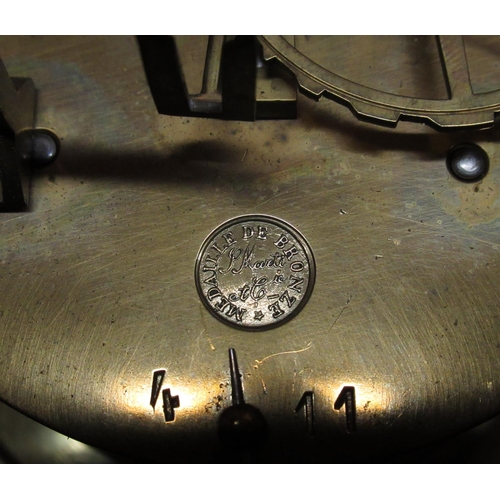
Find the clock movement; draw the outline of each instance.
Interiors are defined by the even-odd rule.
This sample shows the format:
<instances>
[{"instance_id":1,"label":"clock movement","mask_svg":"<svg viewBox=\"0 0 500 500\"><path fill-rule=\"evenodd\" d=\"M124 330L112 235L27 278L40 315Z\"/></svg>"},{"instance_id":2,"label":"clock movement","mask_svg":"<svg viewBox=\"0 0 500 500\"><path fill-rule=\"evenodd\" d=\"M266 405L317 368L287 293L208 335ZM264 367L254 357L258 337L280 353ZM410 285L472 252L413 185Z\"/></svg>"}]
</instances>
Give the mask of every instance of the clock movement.
<instances>
[{"instance_id":1,"label":"clock movement","mask_svg":"<svg viewBox=\"0 0 500 500\"><path fill-rule=\"evenodd\" d=\"M74 439L135 460L170 462L356 462L385 460L465 431L500 412L500 207L499 134L495 122L500 106L500 38L481 36L289 36L1 37L0 81L0 399L26 415Z\"/></svg>"}]
</instances>

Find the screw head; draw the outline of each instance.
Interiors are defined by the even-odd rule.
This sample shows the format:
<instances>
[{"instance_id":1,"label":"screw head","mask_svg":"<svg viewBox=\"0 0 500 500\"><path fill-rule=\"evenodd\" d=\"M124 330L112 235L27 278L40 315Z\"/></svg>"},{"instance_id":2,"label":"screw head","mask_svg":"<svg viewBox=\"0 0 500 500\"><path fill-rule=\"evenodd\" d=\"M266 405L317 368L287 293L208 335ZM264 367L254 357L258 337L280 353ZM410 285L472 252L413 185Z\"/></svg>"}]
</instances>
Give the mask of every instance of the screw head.
<instances>
[{"instance_id":1,"label":"screw head","mask_svg":"<svg viewBox=\"0 0 500 500\"><path fill-rule=\"evenodd\" d=\"M486 152L479 146L473 143L462 143L451 148L447 155L446 161L448 169L453 176L459 180L466 182L476 182L485 177L489 169L489 158Z\"/></svg>"},{"instance_id":2,"label":"screw head","mask_svg":"<svg viewBox=\"0 0 500 500\"><path fill-rule=\"evenodd\" d=\"M48 130L42 129L36 129L32 130L27 130L20 133L17 140L18 148L21 159L29 162L32 167L44 167L49 165L54 162L58 155L60 147L58 138L55 134Z\"/></svg>"}]
</instances>

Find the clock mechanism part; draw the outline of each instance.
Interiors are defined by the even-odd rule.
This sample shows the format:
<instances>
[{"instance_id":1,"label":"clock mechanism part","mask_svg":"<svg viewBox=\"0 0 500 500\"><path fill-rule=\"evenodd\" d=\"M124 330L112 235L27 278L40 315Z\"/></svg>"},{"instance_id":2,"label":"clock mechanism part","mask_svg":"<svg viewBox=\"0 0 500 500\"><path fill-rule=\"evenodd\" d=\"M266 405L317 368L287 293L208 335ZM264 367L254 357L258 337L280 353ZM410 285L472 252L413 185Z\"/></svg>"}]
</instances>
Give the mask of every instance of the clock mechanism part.
<instances>
[{"instance_id":1,"label":"clock mechanism part","mask_svg":"<svg viewBox=\"0 0 500 500\"><path fill-rule=\"evenodd\" d=\"M295 39L290 40L283 36L260 36L264 49L264 56L267 61L275 58L293 72L302 90L312 97L318 99L323 96L339 101L350 107L359 118L370 120L390 126L395 126L400 119L405 119L425 122L441 128L464 127L478 127L493 126L496 114L500 109L500 89L482 93L475 93L471 84L466 51L463 36L437 36L435 48L439 55L447 94L445 99L425 99L385 92L355 83L325 68L296 48Z\"/></svg>"},{"instance_id":2,"label":"clock mechanism part","mask_svg":"<svg viewBox=\"0 0 500 500\"><path fill-rule=\"evenodd\" d=\"M240 372L238 366L236 352L233 348L229 348L229 357L231 384L231 395L232 405L223 410L219 418L218 425L218 430L219 436L224 445L232 449L243 450L259 446L261 442L265 439L267 432L267 424L265 419L259 409L252 405L245 402Z\"/></svg>"},{"instance_id":3,"label":"clock mechanism part","mask_svg":"<svg viewBox=\"0 0 500 500\"><path fill-rule=\"evenodd\" d=\"M472 84L465 43L462 36L436 36L434 41L427 40L426 50L430 52L429 59L439 63L442 72L441 81L445 94L439 93L429 98L397 92L390 92L358 83L338 74L324 62L329 60L324 54L336 54L328 49L332 37L265 36L256 37L208 36L202 88L198 94L190 94L174 37L162 36L140 36L139 43L149 85L159 113L243 120L268 119L288 119L297 116L295 86L306 95L318 100L322 97L330 98L349 107L358 118L393 127L402 119L424 122L441 129L484 127L493 126L496 113L500 112L500 89L477 92ZM353 59L355 55L353 48L346 45L343 50ZM324 50L314 51L314 46L322 45Z\"/></svg>"},{"instance_id":4,"label":"clock mechanism part","mask_svg":"<svg viewBox=\"0 0 500 500\"><path fill-rule=\"evenodd\" d=\"M0 205L0 212L15 212L25 210L29 204L30 170L50 165L57 157L59 149L59 141L53 132L46 130L34 128L36 100L34 82L29 78L10 78L5 67L0 58L0 153L2 161L2 167L0 171L0 186L1 190Z\"/></svg>"},{"instance_id":5,"label":"clock mechanism part","mask_svg":"<svg viewBox=\"0 0 500 500\"><path fill-rule=\"evenodd\" d=\"M499 37L396 36L382 37L263 36L133 37L0 37L3 64L0 68L0 289L0 399L24 414L76 440L135 460L173 462L375 462L405 456L485 422L500 412L499 314L500 138L495 122L500 84Z\"/></svg>"}]
</instances>

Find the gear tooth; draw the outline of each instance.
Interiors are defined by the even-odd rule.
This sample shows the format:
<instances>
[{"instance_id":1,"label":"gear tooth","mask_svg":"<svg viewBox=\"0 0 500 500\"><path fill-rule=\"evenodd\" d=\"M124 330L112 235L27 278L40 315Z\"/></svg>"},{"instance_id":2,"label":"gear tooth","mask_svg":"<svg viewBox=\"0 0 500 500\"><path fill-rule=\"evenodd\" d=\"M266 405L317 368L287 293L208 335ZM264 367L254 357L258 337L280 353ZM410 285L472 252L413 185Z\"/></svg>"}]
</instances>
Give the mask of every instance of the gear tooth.
<instances>
[{"instance_id":1,"label":"gear tooth","mask_svg":"<svg viewBox=\"0 0 500 500\"><path fill-rule=\"evenodd\" d=\"M261 44L263 51L263 56L264 60L268 61L272 59L277 58L277 56L276 54L267 43L261 43Z\"/></svg>"},{"instance_id":2,"label":"gear tooth","mask_svg":"<svg viewBox=\"0 0 500 500\"><path fill-rule=\"evenodd\" d=\"M273 59L277 59L283 64L287 65L283 59L283 54L279 51L277 51L275 46L281 42L283 37L280 35L257 35L257 38L261 45L263 50L263 56L266 61Z\"/></svg>"},{"instance_id":3,"label":"gear tooth","mask_svg":"<svg viewBox=\"0 0 500 500\"><path fill-rule=\"evenodd\" d=\"M325 87L318 82L302 74L298 74L297 79L298 83L302 89L307 94L317 100L319 100L322 96L323 92L325 92Z\"/></svg>"},{"instance_id":4,"label":"gear tooth","mask_svg":"<svg viewBox=\"0 0 500 500\"><path fill-rule=\"evenodd\" d=\"M427 118L438 126L442 128L480 127L493 127L495 120L495 116L494 112L487 111L485 112L474 112L461 114L457 113L453 114L431 114Z\"/></svg>"},{"instance_id":5,"label":"gear tooth","mask_svg":"<svg viewBox=\"0 0 500 500\"><path fill-rule=\"evenodd\" d=\"M381 123L385 125L394 127L398 122L402 114L399 111L387 108L384 108L365 103L366 102L352 101L351 105L355 112L356 113L372 121L376 121Z\"/></svg>"},{"instance_id":6,"label":"gear tooth","mask_svg":"<svg viewBox=\"0 0 500 500\"><path fill-rule=\"evenodd\" d=\"M468 127L485 128L493 126L495 121L495 113L500 113L500 89L481 95L481 99L474 99L474 95L454 100L432 100L413 98L387 93L351 82L321 67L313 61L305 63L304 55L280 36L259 35L266 59L275 58L295 74L302 93L318 101L323 96L348 105L357 117L387 126L395 127L401 118L431 124L443 129L464 128Z\"/></svg>"}]
</instances>

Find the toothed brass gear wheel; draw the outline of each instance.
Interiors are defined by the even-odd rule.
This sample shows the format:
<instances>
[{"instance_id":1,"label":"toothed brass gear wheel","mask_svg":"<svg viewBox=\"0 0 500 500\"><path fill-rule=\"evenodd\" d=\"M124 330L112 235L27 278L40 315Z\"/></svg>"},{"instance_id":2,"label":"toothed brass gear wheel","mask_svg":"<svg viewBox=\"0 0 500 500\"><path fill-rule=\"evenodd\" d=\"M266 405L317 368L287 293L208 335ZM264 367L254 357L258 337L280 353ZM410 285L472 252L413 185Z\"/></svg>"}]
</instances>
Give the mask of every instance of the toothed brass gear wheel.
<instances>
[{"instance_id":1,"label":"toothed brass gear wheel","mask_svg":"<svg viewBox=\"0 0 500 500\"><path fill-rule=\"evenodd\" d=\"M263 47L264 59L269 60L275 58L293 72L303 93L318 100L323 96L340 102L350 107L356 116L362 119L370 120L384 125L395 126L401 118L413 121L424 122L443 129L474 127L490 127L494 125L495 116L500 110L500 89L483 93L474 93L471 85L468 64L462 36L437 36L437 48L439 52L449 99L428 99L403 96L374 89L351 81L325 68L309 58L283 36L261 35L259 38Z\"/></svg>"}]
</instances>

